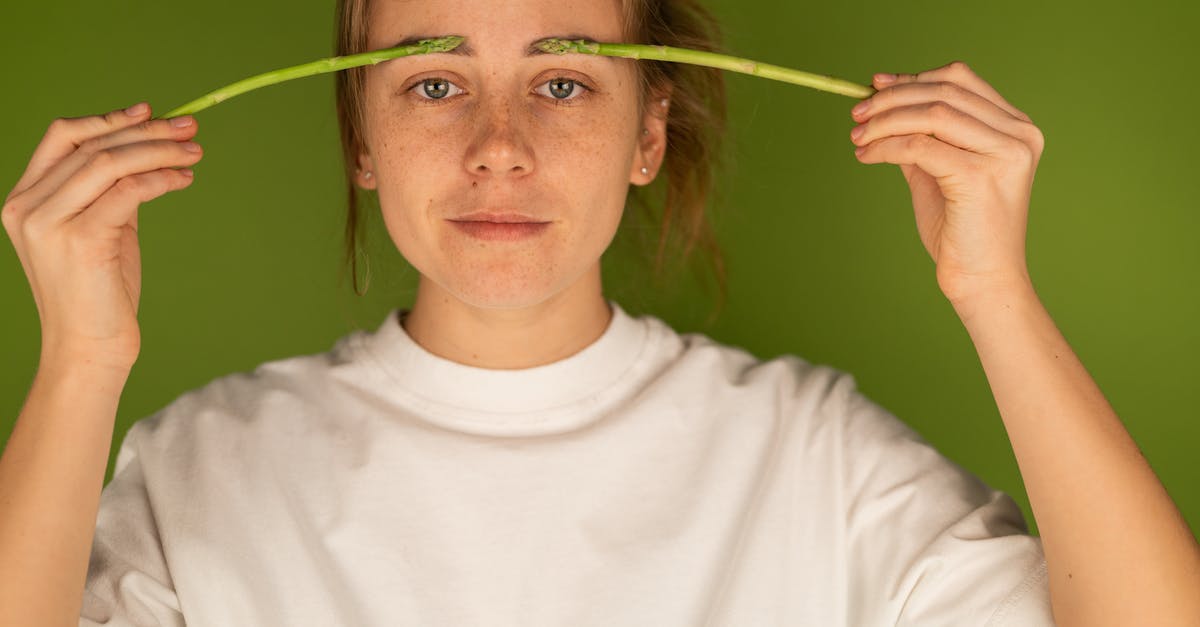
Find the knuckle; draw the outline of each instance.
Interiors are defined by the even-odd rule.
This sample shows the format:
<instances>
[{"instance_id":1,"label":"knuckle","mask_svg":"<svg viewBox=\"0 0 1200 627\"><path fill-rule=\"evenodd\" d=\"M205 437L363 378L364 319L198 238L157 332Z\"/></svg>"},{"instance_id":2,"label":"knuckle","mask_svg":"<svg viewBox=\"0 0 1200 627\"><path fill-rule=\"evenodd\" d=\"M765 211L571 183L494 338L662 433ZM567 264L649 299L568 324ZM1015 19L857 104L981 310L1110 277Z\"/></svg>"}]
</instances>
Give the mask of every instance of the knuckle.
<instances>
[{"instance_id":1,"label":"knuckle","mask_svg":"<svg viewBox=\"0 0 1200 627\"><path fill-rule=\"evenodd\" d=\"M1009 140L1006 142L1012 154L1018 157L1027 157L1032 158L1036 150L1035 141L1028 128L1021 128L1018 132L1012 135L1008 135Z\"/></svg>"},{"instance_id":2,"label":"knuckle","mask_svg":"<svg viewBox=\"0 0 1200 627\"><path fill-rule=\"evenodd\" d=\"M1028 122L1023 125L1025 134L1028 139L1029 144L1037 154L1041 154L1045 145L1045 139L1041 129L1031 122Z\"/></svg>"},{"instance_id":3,"label":"knuckle","mask_svg":"<svg viewBox=\"0 0 1200 627\"><path fill-rule=\"evenodd\" d=\"M966 62L959 60L955 60L948 65L948 68L953 71L960 74L972 74L972 71Z\"/></svg>"},{"instance_id":4,"label":"knuckle","mask_svg":"<svg viewBox=\"0 0 1200 627\"><path fill-rule=\"evenodd\" d=\"M79 144L79 151L85 154L90 154L96 152L103 147L104 143L100 137L95 137L86 140Z\"/></svg>"},{"instance_id":5,"label":"knuckle","mask_svg":"<svg viewBox=\"0 0 1200 627\"><path fill-rule=\"evenodd\" d=\"M909 135L906 141L906 149L913 151L924 151L930 144L932 140L930 136L923 134L916 134L912 135Z\"/></svg>"},{"instance_id":6,"label":"knuckle","mask_svg":"<svg viewBox=\"0 0 1200 627\"><path fill-rule=\"evenodd\" d=\"M122 121L126 119L122 110L119 109L97 116L103 123L109 126L120 126Z\"/></svg>"},{"instance_id":7,"label":"knuckle","mask_svg":"<svg viewBox=\"0 0 1200 627\"><path fill-rule=\"evenodd\" d=\"M19 230L25 241L39 241L49 226L41 213L35 212L26 217L26 219L20 222Z\"/></svg>"},{"instance_id":8,"label":"knuckle","mask_svg":"<svg viewBox=\"0 0 1200 627\"><path fill-rule=\"evenodd\" d=\"M944 81L937 84L935 91L935 95L940 99L947 102L962 97L965 90L954 82Z\"/></svg>"},{"instance_id":9,"label":"knuckle","mask_svg":"<svg viewBox=\"0 0 1200 627\"><path fill-rule=\"evenodd\" d=\"M148 120L141 122L136 125L137 130L142 133L151 133L158 129L161 125L157 124L155 120Z\"/></svg>"},{"instance_id":10,"label":"knuckle","mask_svg":"<svg viewBox=\"0 0 1200 627\"><path fill-rule=\"evenodd\" d=\"M167 173L161 170L145 174L142 183L143 192L152 197L160 195L168 191L170 186Z\"/></svg>"},{"instance_id":11,"label":"knuckle","mask_svg":"<svg viewBox=\"0 0 1200 627\"><path fill-rule=\"evenodd\" d=\"M19 214L16 208L5 205L4 210L0 211L0 225L4 225L5 230L9 233L19 233L23 229L19 227L22 225L22 214Z\"/></svg>"},{"instance_id":12,"label":"knuckle","mask_svg":"<svg viewBox=\"0 0 1200 627\"><path fill-rule=\"evenodd\" d=\"M99 149L89 155L84 165L84 167L90 170L97 170L102 171L112 166L113 162L116 157L111 149Z\"/></svg>"},{"instance_id":13,"label":"knuckle","mask_svg":"<svg viewBox=\"0 0 1200 627\"><path fill-rule=\"evenodd\" d=\"M52 120L48 126L45 134L48 136L52 135L56 136L63 133L71 124L71 120L68 118L60 117Z\"/></svg>"},{"instance_id":14,"label":"knuckle","mask_svg":"<svg viewBox=\"0 0 1200 627\"><path fill-rule=\"evenodd\" d=\"M0 210L0 222L6 229L11 230L12 225L16 223L18 210L15 201L7 201Z\"/></svg>"},{"instance_id":15,"label":"knuckle","mask_svg":"<svg viewBox=\"0 0 1200 627\"><path fill-rule=\"evenodd\" d=\"M1012 145L1012 151L1017 158L1027 162L1032 162L1035 156L1033 147L1025 142L1015 138L1011 143Z\"/></svg>"},{"instance_id":16,"label":"knuckle","mask_svg":"<svg viewBox=\"0 0 1200 627\"><path fill-rule=\"evenodd\" d=\"M10 217L22 211L24 206L24 202L23 197L19 194L15 194L4 201L2 208L0 208L0 215Z\"/></svg>"},{"instance_id":17,"label":"knuckle","mask_svg":"<svg viewBox=\"0 0 1200 627\"><path fill-rule=\"evenodd\" d=\"M953 106L946 102L941 100L930 103L927 107L930 114L934 117L941 120L949 120L955 117L958 112Z\"/></svg>"},{"instance_id":18,"label":"knuckle","mask_svg":"<svg viewBox=\"0 0 1200 627\"><path fill-rule=\"evenodd\" d=\"M117 180L113 187L119 195L136 195L143 189L143 184L140 176L135 175L123 177Z\"/></svg>"}]
</instances>

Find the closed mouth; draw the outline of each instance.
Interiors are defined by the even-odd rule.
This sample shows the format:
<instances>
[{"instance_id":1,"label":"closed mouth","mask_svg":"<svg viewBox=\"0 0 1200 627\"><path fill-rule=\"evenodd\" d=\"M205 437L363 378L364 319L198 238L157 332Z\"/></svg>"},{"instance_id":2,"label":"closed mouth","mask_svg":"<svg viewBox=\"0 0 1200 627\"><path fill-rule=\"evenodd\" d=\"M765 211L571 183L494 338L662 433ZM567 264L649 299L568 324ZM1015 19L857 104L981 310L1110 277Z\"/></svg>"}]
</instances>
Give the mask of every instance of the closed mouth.
<instances>
[{"instance_id":1,"label":"closed mouth","mask_svg":"<svg viewBox=\"0 0 1200 627\"><path fill-rule=\"evenodd\" d=\"M451 221L462 222L484 222L501 224L520 223L547 223L548 221L538 219L534 217L522 214L512 213L478 212L450 219Z\"/></svg>"}]
</instances>

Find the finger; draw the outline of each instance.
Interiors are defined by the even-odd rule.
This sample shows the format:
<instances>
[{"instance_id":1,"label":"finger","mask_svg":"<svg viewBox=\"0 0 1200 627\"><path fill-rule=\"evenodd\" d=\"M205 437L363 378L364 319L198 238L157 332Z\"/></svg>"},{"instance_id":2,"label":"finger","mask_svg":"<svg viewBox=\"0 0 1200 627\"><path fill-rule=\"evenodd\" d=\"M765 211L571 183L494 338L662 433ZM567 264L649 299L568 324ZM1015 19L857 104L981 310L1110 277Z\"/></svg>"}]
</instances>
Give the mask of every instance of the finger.
<instances>
[{"instance_id":1,"label":"finger","mask_svg":"<svg viewBox=\"0 0 1200 627\"><path fill-rule=\"evenodd\" d=\"M873 82L881 91L884 87L916 82L927 82L946 81L955 82L987 99L1014 117L1029 122L1033 121L1027 115L1009 103L989 84L971 70L965 62L959 61L954 61L942 67L913 74L896 74L895 80L888 82L880 82L877 74Z\"/></svg>"},{"instance_id":2,"label":"finger","mask_svg":"<svg viewBox=\"0 0 1200 627\"><path fill-rule=\"evenodd\" d=\"M34 207L40 204L67 181L97 151L121 145L156 139L169 139L180 141L193 137L198 130L193 116L182 116L168 120L146 120L110 133L91 138L81 143L78 149L54 165L36 182L22 193L22 205L29 207Z\"/></svg>"},{"instance_id":3,"label":"finger","mask_svg":"<svg viewBox=\"0 0 1200 627\"><path fill-rule=\"evenodd\" d=\"M165 167L194 165L202 156L199 145L192 142L179 143L171 140L152 140L113 147L93 153L68 181L54 191L38 211L48 212L42 219L59 222L68 219L92 203L118 180L124 177ZM196 152L187 150L188 145L195 146Z\"/></svg>"},{"instance_id":4,"label":"finger","mask_svg":"<svg viewBox=\"0 0 1200 627\"><path fill-rule=\"evenodd\" d=\"M1001 132L976 118L942 101L936 101L888 109L853 130L862 132L858 137L851 137L853 143L862 147L880 138L918 133L931 134L944 142L969 151L995 157L1004 157L1025 151L1029 148L1019 139Z\"/></svg>"},{"instance_id":5,"label":"finger","mask_svg":"<svg viewBox=\"0 0 1200 627\"><path fill-rule=\"evenodd\" d=\"M148 103L139 103L128 109L120 109L101 115L95 115L72 118L61 118L53 120L30 159L28 166L11 193L10 197L28 188L35 182L53 165L77 149L85 141L121 128L131 126L149 118L151 109ZM136 110L131 116L127 110ZM135 108L142 105L139 112Z\"/></svg>"},{"instance_id":6,"label":"finger","mask_svg":"<svg viewBox=\"0 0 1200 627\"><path fill-rule=\"evenodd\" d=\"M132 175L121 178L99 197L85 210L71 217L67 222L78 223L84 231L90 232L94 229L116 229L128 223L137 231L136 213L140 204L161 196L171 191L182 189L190 185L193 179L189 174L190 170L178 170L171 168L162 168L157 170Z\"/></svg>"},{"instance_id":7,"label":"finger","mask_svg":"<svg viewBox=\"0 0 1200 627\"><path fill-rule=\"evenodd\" d=\"M910 134L879 139L864 147L858 158L862 163L877 163L908 164L915 165L937 179L961 174L969 170L977 170L986 166L983 162L986 157L952 146L936 138L922 134Z\"/></svg>"},{"instance_id":8,"label":"finger","mask_svg":"<svg viewBox=\"0 0 1200 627\"><path fill-rule=\"evenodd\" d=\"M1019 138L1022 131L1019 126L1025 123L986 98L953 82L943 81L926 83L904 83L880 91L856 105L852 117L860 122L864 122L889 109L918 103L942 101L986 123L997 130ZM866 109L858 109L865 103Z\"/></svg>"}]
</instances>

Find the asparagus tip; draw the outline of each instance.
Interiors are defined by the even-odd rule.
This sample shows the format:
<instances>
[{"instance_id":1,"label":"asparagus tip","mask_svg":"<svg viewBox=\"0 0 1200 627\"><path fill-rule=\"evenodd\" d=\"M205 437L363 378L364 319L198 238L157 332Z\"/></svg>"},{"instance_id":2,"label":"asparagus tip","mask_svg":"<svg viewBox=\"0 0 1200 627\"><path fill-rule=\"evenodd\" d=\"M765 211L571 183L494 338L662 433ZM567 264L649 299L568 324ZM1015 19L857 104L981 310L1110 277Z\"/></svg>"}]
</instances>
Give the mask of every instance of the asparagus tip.
<instances>
[{"instance_id":1,"label":"asparagus tip","mask_svg":"<svg viewBox=\"0 0 1200 627\"><path fill-rule=\"evenodd\" d=\"M426 47L427 52L446 52L452 50L460 45L465 39L465 37L459 36L446 36L433 39L421 40L418 44Z\"/></svg>"},{"instance_id":2,"label":"asparagus tip","mask_svg":"<svg viewBox=\"0 0 1200 627\"><path fill-rule=\"evenodd\" d=\"M597 54L599 49L598 44L581 39L572 41L563 39L553 38L547 38L538 42L535 46L544 52L561 55L570 52L575 52Z\"/></svg>"}]
</instances>

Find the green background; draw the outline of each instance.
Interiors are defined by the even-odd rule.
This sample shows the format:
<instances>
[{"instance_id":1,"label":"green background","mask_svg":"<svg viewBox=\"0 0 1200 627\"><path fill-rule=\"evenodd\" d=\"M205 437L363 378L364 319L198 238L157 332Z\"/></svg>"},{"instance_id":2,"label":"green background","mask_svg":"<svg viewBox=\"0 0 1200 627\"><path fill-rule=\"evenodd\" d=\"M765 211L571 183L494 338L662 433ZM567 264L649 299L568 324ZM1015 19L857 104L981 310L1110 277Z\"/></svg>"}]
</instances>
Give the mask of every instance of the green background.
<instances>
[{"instance_id":1,"label":"green background","mask_svg":"<svg viewBox=\"0 0 1200 627\"><path fill-rule=\"evenodd\" d=\"M1197 10L1181 1L1162 5L1073 2L738 3L726 0L710 5L724 21L728 52L867 84L875 71L918 72L962 59L1040 127L1047 141L1032 193L1028 233L1029 268L1040 297L1125 424L1193 528L1200 526L1195 449L1200 439L1198 367L1200 313L1195 111L1198 45L1187 41ZM605 259L605 291L633 314L652 313L682 332L701 332L767 359L786 352L852 372L864 393L908 423L950 458L1014 497L1037 532L1015 459L970 337L936 285L933 263L917 236L908 188L897 165L857 163L848 135L852 98L728 72L734 166L721 178L717 230L729 264L730 302L719 318L705 325L716 299L711 281L684 272L672 290L649 290L640 267L615 248ZM417 280L375 218L370 223L372 282L367 297L358 298L340 277L343 188L331 76L325 74L253 91L198 114L204 155L191 188L148 202L139 213L145 282L140 312L144 346L121 399L107 482L120 440L132 423L212 379L270 360L325 350L354 328L375 328L390 308L411 304ZM116 0L102 3L3 3L6 97L0 100L0 189L11 190L51 119L101 113L147 99L159 113L248 75L332 55L332 3ZM36 310L17 256L8 243L0 248L0 432L6 442L36 369L40 343Z\"/></svg>"}]
</instances>

